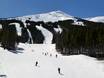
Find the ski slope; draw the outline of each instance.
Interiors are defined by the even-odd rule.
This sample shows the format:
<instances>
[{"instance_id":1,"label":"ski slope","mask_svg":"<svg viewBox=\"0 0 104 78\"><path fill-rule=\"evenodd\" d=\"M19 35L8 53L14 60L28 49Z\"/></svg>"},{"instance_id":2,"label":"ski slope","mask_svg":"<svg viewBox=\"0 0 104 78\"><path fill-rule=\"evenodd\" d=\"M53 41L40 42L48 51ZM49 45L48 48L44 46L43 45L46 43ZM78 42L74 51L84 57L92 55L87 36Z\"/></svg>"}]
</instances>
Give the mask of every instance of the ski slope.
<instances>
[{"instance_id":1,"label":"ski slope","mask_svg":"<svg viewBox=\"0 0 104 78\"><path fill-rule=\"evenodd\" d=\"M52 43L53 35L51 32L43 27L42 26L41 24L40 26L36 26L37 29L41 31L45 39L43 43L44 44L51 44Z\"/></svg>"},{"instance_id":2,"label":"ski slope","mask_svg":"<svg viewBox=\"0 0 104 78\"><path fill-rule=\"evenodd\" d=\"M89 56L80 55L66 56L62 56L62 55L57 53L55 49L55 45L53 44L24 44L20 43L18 47L23 49L17 51L19 52L16 54L3 49L4 48L0 48L0 75L6 75L7 77L8 78L104 78L104 64L102 62L98 61L94 58L88 57ZM60 69L61 74L59 74L58 69L59 67ZM36 67L35 65L37 60L38 63ZM4 78L5 77L0 77L0 78ZM57 58L56 56L57 54Z\"/></svg>"}]
</instances>

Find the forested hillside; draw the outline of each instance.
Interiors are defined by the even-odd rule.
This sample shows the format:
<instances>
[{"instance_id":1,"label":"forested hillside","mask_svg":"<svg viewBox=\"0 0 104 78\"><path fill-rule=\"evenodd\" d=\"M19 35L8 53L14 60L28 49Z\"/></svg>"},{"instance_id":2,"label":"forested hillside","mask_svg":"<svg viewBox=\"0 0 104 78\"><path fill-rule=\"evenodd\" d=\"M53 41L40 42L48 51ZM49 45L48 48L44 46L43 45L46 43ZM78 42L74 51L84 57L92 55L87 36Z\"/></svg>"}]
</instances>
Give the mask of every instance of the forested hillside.
<instances>
[{"instance_id":1,"label":"forested hillside","mask_svg":"<svg viewBox=\"0 0 104 78\"><path fill-rule=\"evenodd\" d=\"M5 48L3 49L13 50L17 50L18 48L18 44L21 43L38 44L56 44L56 50L61 53L65 55L83 54L91 56L91 57L102 58L104 57L104 23L98 22L93 22L79 18L70 16L65 16L59 12L50 12L50 13L38 15L32 16L23 16L23 17L0 19L0 39L1 47ZM46 17L47 15L48 17L48 18Z\"/></svg>"},{"instance_id":2,"label":"forested hillside","mask_svg":"<svg viewBox=\"0 0 104 78\"><path fill-rule=\"evenodd\" d=\"M72 21L68 20L64 21L60 21L59 24L63 30L63 31L59 36L58 34L58 38L56 42L57 45L56 46L57 50L61 51L63 55L64 54L68 55L75 54L81 54L90 55L90 56L99 58L100 57L104 57L104 23L99 23L83 20L82 20L84 24L84 26L78 25L74 25L73 26Z\"/></svg>"}]
</instances>

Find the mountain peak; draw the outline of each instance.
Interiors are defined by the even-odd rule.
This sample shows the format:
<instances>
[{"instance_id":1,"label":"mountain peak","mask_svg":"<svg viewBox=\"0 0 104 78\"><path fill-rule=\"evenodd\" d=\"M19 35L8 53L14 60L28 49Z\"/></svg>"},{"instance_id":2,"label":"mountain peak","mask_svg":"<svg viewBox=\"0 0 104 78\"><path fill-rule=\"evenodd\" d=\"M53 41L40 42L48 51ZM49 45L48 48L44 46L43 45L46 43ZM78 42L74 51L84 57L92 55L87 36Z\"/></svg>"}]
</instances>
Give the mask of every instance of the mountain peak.
<instances>
[{"instance_id":1,"label":"mountain peak","mask_svg":"<svg viewBox=\"0 0 104 78\"><path fill-rule=\"evenodd\" d=\"M56 14L59 15L57 14L62 15L72 18L74 17L62 11L58 10L56 11L49 12L52 14Z\"/></svg>"},{"instance_id":2,"label":"mountain peak","mask_svg":"<svg viewBox=\"0 0 104 78\"><path fill-rule=\"evenodd\" d=\"M48 13L53 13L66 15L70 16L72 16L60 10L56 10L58 11L52 11Z\"/></svg>"}]
</instances>

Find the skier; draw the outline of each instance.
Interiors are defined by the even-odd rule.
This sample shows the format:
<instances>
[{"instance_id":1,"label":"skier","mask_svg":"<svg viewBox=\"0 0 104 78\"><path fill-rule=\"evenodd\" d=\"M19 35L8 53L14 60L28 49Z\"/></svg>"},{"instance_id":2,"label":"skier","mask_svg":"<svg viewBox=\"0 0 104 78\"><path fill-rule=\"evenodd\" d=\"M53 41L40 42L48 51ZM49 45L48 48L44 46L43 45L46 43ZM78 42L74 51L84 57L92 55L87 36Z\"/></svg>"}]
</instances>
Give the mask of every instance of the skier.
<instances>
[{"instance_id":1,"label":"skier","mask_svg":"<svg viewBox=\"0 0 104 78\"><path fill-rule=\"evenodd\" d=\"M47 56L47 53L45 53L45 56Z\"/></svg>"},{"instance_id":2,"label":"skier","mask_svg":"<svg viewBox=\"0 0 104 78\"><path fill-rule=\"evenodd\" d=\"M58 73L61 74L60 69L59 67L58 69Z\"/></svg>"},{"instance_id":3,"label":"skier","mask_svg":"<svg viewBox=\"0 0 104 78\"><path fill-rule=\"evenodd\" d=\"M38 61L36 61L35 66L38 66Z\"/></svg>"},{"instance_id":4,"label":"skier","mask_svg":"<svg viewBox=\"0 0 104 78\"><path fill-rule=\"evenodd\" d=\"M58 73L61 75L65 75L61 73L61 68L58 68Z\"/></svg>"},{"instance_id":5,"label":"skier","mask_svg":"<svg viewBox=\"0 0 104 78\"><path fill-rule=\"evenodd\" d=\"M42 56L44 53L45 52L42 52Z\"/></svg>"},{"instance_id":6,"label":"skier","mask_svg":"<svg viewBox=\"0 0 104 78\"><path fill-rule=\"evenodd\" d=\"M58 57L57 53L56 55L56 59Z\"/></svg>"},{"instance_id":7,"label":"skier","mask_svg":"<svg viewBox=\"0 0 104 78\"><path fill-rule=\"evenodd\" d=\"M33 52L34 52L33 48L32 51Z\"/></svg>"},{"instance_id":8,"label":"skier","mask_svg":"<svg viewBox=\"0 0 104 78\"><path fill-rule=\"evenodd\" d=\"M52 56L52 54L49 55Z\"/></svg>"}]
</instances>

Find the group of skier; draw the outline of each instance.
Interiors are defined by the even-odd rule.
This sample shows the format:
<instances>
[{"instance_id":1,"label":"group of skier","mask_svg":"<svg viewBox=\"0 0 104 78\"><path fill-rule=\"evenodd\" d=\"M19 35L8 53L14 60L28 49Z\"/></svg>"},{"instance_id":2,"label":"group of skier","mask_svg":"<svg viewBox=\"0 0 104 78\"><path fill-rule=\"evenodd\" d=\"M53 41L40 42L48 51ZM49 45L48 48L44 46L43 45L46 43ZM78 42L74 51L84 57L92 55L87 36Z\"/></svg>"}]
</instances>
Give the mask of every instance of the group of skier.
<instances>
[{"instance_id":1,"label":"group of skier","mask_svg":"<svg viewBox=\"0 0 104 78\"><path fill-rule=\"evenodd\" d=\"M57 68L58 74L63 75L61 72L61 68L59 67ZM46 53L41 53L46 56L49 55L51 58L52 54L48 54L48 52ZM36 68L37 67L39 67L39 64L38 66L39 62L37 60L35 63ZM56 53L55 57L58 58L58 55Z\"/></svg>"},{"instance_id":2,"label":"group of skier","mask_svg":"<svg viewBox=\"0 0 104 78\"><path fill-rule=\"evenodd\" d=\"M59 74L62 75L63 75L61 72L61 68L59 66L58 69L57 69ZM36 67L38 67L38 61L36 61L35 64Z\"/></svg>"},{"instance_id":3,"label":"group of skier","mask_svg":"<svg viewBox=\"0 0 104 78\"><path fill-rule=\"evenodd\" d=\"M49 55L51 57L53 55L48 53L48 52L46 53L41 53L46 56ZM57 58L58 56L56 53L55 57Z\"/></svg>"}]
</instances>

